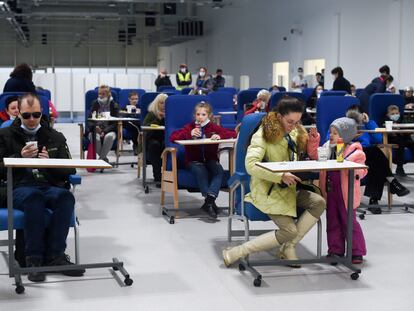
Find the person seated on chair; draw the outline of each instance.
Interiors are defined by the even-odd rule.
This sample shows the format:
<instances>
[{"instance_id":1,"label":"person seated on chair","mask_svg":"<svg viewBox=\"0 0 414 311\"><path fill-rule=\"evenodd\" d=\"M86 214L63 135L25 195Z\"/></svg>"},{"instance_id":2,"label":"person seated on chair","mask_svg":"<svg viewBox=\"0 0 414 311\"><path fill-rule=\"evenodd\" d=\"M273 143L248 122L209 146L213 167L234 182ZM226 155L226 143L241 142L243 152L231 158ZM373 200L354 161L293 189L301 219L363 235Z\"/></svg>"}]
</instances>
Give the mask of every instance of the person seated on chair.
<instances>
[{"instance_id":1,"label":"person seated on chair","mask_svg":"<svg viewBox=\"0 0 414 311\"><path fill-rule=\"evenodd\" d=\"M213 77L215 86L214 90L216 90L221 87L224 87L225 85L225 78L223 76L223 70L221 69L217 69L216 72L216 76L214 78Z\"/></svg>"},{"instance_id":2,"label":"person seated on chair","mask_svg":"<svg viewBox=\"0 0 414 311\"><path fill-rule=\"evenodd\" d=\"M368 113L369 107L369 100L371 95L378 93L385 93L386 89L390 86L393 81L393 77L385 72L383 72L380 77L374 78L360 93L358 97L360 101L362 109L365 113Z\"/></svg>"},{"instance_id":3,"label":"person seated on chair","mask_svg":"<svg viewBox=\"0 0 414 311\"><path fill-rule=\"evenodd\" d=\"M69 257L65 254L66 240L73 215L75 200L73 195L67 188L69 175L77 173L75 169L61 168L47 169L14 168L13 173L13 208L24 211L25 215L24 230L26 265L30 267L71 265ZM19 115L11 126L0 130L0 156L1 162L7 157L30 158L37 158L41 159L56 158L69 159L71 156L64 136L50 127L46 118L42 118L40 99L34 94L26 94L19 98ZM28 279L34 282L40 282L45 280L45 272L32 272L28 274ZM70 276L81 276L86 272L82 269L58 271L63 274ZM46 229L45 214L46 209L52 210L51 222ZM0 163L2 180L7 180L6 168Z\"/></svg>"},{"instance_id":4,"label":"person seated on chair","mask_svg":"<svg viewBox=\"0 0 414 311\"><path fill-rule=\"evenodd\" d=\"M251 177L250 186L251 192L246 195L245 201L253 204L258 209L269 216L279 229L261 235L239 246L223 250L224 265L229 266L237 260L255 252L264 251L280 246L279 256L283 259L298 260L295 249L297 244L318 221L325 209L326 205L324 198L318 194L296 186L301 182L300 178L292 173L273 173L255 164L263 161L270 162L296 161L304 158L306 153L313 158L317 158L317 149L319 145L320 137L315 128L308 133L300 124L302 113L304 109L304 102L296 98L290 97L284 97L263 119L259 128L253 136L247 150L245 162L247 172ZM295 223L297 212L297 206L306 209ZM294 267L301 267L295 264Z\"/></svg>"},{"instance_id":5,"label":"person seated on chair","mask_svg":"<svg viewBox=\"0 0 414 311\"><path fill-rule=\"evenodd\" d=\"M216 86L215 87L215 82L213 78L209 73L208 75L207 68L205 67L200 67L198 75L196 80L196 84L194 89L194 93L197 94L207 94L215 90Z\"/></svg>"},{"instance_id":6,"label":"person seated on chair","mask_svg":"<svg viewBox=\"0 0 414 311\"><path fill-rule=\"evenodd\" d=\"M321 85L317 85L313 90L311 95L310 96L307 101L307 108L314 109L316 109L317 103L317 101L320 97L322 92L324 91L322 86Z\"/></svg>"},{"instance_id":7,"label":"person seated on chair","mask_svg":"<svg viewBox=\"0 0 414 311\"><path fill-rule=\"evenodd\" d=\"M162 164L161 155L165 147L164 140L164 131L148 131L146 137L146 147L148 158L153 168L153 172L154 180L158 189L161 185L161 168ZM169 95L162 93L157 95L153 102L149 105L148 109L148 113L143 121L143 125L146 126L156 125L163 126L165 125L165 102Z\"/></svg>"},{"instance_id":8,"label":"person seated on chair","mask_svg":"<svg viewBox=\"0 0 414 311\"><path fill-rule=\"evenodd\" d=\"M158 93L160 88L161 87L163 86L172 87L172 84L170 78L166 69L164 68L162 68L154 83L155 83L157 90Z\"/></svg>"},{"instance_id":9,"label":"person seated on chair","mask_svg":"<svg viewBox=\"0 0 414 311\"><path fill-rule=\"evenodd\" d=\"M268 90L262 89L257 94L257 96L250 107L249 106L245 112L244 111L244 116L245 116L252 113L267 112L269 108L268 106L271 95L271 94Z\"/></svg>"},{"instance_id":10,"label":"person seated on chair","mask_svg":"<svg viewBox=\"0 0 414 311\"><path fill-rule=\"evenodd\" d=\"M90 123L89 130L93 134L93 128L95 125L96 139L96 143L95 148L99 158L109 163L107 156L112 147L114 142L117 137L117 124L114 122L110 122L101 121L92 123ZM92 102L91 111L90 109L89 118L96 114L96 116L108 116L108 114L112 117L119 117L119 107L117 103L112 98L109 86L101 85L98 89L98 98Z\"/></svg>"},{"instance_id":11,"label":"person seated on chair","mask_svg":"<svg viewBox=\"0 0 414 311\"><path fill-rule=\"evenodd\" d=\"M127 122L123 122L123 126L126 130L126 134L133 142L133 147L134 155L137 155L138 137L140 129L140 125L139 121L125 121ZM128 105L134 108L130 111L133 112L139 113L140 111L138 103L139 97L137 92L133 91L129 93L128 98Z\"/></svg>"},{"instance_id":12,"label":"person seated on chair","mask_svg":"<svg viewBox=\"0 0 414 311\"><path fill-rule=\"evenodd\" d=\"M177 85L176 89L179 90L181 90L185 88L190 86L192 82L192 79L191 74L188 70L188 68L186 64L182 63L179 68L179 72L176 73L176 81Z\"/></svg>"},{"instance_id":13,"label":"person seated on chair","mask_svg":"<svg viewBox=\"0 0 414 311\"><path fill-rule=\"evenodd\" d=\"M340 171L321 171L319 175L319 184L322 192L327 202L327 208L326 212L327 226L328 257L336 256L343 257L345 253L347 225L348 193L348 172L344 170ZM366 157L359 142L352 142L358 133L358 124L357 120L347 117L343 117L333 121L330 126L330 138L323 146L328 149L328 159L337 159L336 149L338 141L341 137L344 145L343 154L343 159L360 164L365 164ZM356 169L354 179L353 222L352 245L352 264L361 264L366 253L366 245L362 229L356 218L355 210L359 207L361 198L360 191L360 181L367 173L367 169Z\"/></svg>"},{"instance_id":14,"label":"person seated on chair","mask_svg":"<svg viewBox=\"0 0 414 311\"><path fill-rule=\"evenodd\" d=\"M354 84L351 84L350 89L351 87L351 91L350 95L356 97L356 88Z\"/></svg>"},{"instance_id":15,"label":"person seated on chair","mask_svg":"<svg viewBox=\"0 0 414 311\"><path fill-rule=\"evenodd\" d=\"M378 201L380 201L383 193L384 184L389 184L391 193L396 194L399 196L406 196L411 192L399 182L394 176L389 165L389 161L385 155L377 145L382 144L383 139L382 134L376 133L361 133L355 140L361 143L364 152L366 156L365 164L372 169L369 170L365 178L365 188L364 195L370 198L368 210L374 214L381 214L382 210L378 205ZM367 114L362 112L360 105L353 105L347 109L346 116L357 120L358 124L361 125L363 130L373 130L379 127L374 120L370 120Z\"/></svg>"},{"instance_id":16,"label":"person seated on chair","mask_svg":"<svg viewBox=\"0 0 414 311\"><path fill-rule=\"evenodd\" d=\"M414 104L413 87L411 86L407 86L404 91L404 97L405 105L405 109L414 109Z\"/></svg>"},{"instance_id":17,"label":"person seated on chair","mask_svg":"<svg viewBox=\"0 0 414 311\"><path fill-rule=\"evenodd\" d=\"M7 98L5 102L5 110L1 111L0 114L0 123L2 124L8 121L8 124L11 124L18 115L19 114L18 105L18 96L16 96L12 95Z\"/></svg>"},{"instance_id":18,"label":"person seated on chair","mask_svg":"<svg viewBox=\"0 0 414 311\"><path fill-rule=\"evenodd\" d=\"M224 172L222 167L219 162L218 151L218 144L185 146L185 163L188 169L196 175L197 181L200 191L205 199L205 201L201 208L212 218L217 218L218 210L215 202L222 184ZM169 138L171 142L178 140L209 138L214 140L234 138L238 135L232 130L226 129L212 122L213 112L212 107L207 103L201 102L196 105L194 112L195 121L185 125L182 129L174 131Z\"/></svg>"},{"instance_id":19,"label":"person seated on chair","mask_svg":"<svg viewBox=\"0 0 414 311\"><path fill-rule=\"evenodd\" d=\"M396 150L395 157L395 162L397 165L396 174L403 177L407 176L405 172L403 167L404 163L404 151L407 147L414 155L414 142L409 134L388 134L388 140L390 144L394 144L398 145L398 149ZM385 118L385 121L392 121L395 123L401 123L402 119L398 106L394 105L389 105L387 111Z\"/></svg>"}]
</instances>

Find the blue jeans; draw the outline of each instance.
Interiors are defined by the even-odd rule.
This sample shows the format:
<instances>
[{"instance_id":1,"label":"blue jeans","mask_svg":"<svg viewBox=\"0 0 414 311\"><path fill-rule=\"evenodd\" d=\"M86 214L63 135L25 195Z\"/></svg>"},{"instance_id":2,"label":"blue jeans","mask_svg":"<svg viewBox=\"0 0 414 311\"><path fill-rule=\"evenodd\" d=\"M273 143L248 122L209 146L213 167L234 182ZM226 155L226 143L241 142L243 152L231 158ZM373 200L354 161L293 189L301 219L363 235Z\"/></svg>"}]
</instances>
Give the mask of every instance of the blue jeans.
<instances>
[{"instance_id":1,"label":"blue jeans","mask_svg":"<svg viewBox=\"0 0 414 311\"><path fill-rule=\"evenodd\" d=\"M24 229L25 243L25 256L48 257L52 257L62 255L66 248L66 240L73 215L75 200L73 195L69 190L45 184L46 185L24 185L15 187L13 191L13 204L14 208L24 211L25 215ZM46 229L45 216L45 208L53 211L49 224Z\"/></svg>"},{"instance_id":2,"label":"blue jeans","mask_svg":"<svg viewBox=\"0 0 414 311\"><path fill-rule=\"evenodd\" d=\"M224 172L222 166L217 161L211 160L206 163L196 162L191 162L189 165L189 170L196 175L199 188L203 196L206 197L209 195L216 197L218 196L221 186L223 178Z\"/></svg>"}]
</instances>

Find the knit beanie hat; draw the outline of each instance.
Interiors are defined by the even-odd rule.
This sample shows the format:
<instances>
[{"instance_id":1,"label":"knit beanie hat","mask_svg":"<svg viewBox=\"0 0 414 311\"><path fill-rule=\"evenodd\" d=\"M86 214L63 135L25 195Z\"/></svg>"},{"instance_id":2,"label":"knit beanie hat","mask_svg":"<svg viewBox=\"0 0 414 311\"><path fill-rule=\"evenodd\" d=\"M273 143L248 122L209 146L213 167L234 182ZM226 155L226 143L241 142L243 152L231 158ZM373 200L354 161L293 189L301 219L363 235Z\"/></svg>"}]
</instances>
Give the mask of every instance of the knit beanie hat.
<instances>
[{"instance_id":1,"label":"knit beanie hat","mask_svg":"<svg viewBox=\"0 0 414 311\"><path fill-rule=\"evenodd\" d=\"M357 134L357 123L354 119L346 117L342 117L337 119L332 122L331 127L333 127L337 130L339 135L343 140L345 144L349 143L354 139Z\"/></svg>"}]
</instances>

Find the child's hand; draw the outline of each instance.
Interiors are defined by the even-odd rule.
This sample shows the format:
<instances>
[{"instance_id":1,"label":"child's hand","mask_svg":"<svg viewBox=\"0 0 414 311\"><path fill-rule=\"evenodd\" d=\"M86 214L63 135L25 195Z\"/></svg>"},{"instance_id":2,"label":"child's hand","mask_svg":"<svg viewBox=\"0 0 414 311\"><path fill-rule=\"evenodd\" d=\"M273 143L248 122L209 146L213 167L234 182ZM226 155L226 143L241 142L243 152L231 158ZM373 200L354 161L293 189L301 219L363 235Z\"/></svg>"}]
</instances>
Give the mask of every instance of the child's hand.
<instances>
[{"instance_id":1,"label":"child's hand","mask_svg":"<svg viewBox=\"0 0 414 311\"><path fill-rule=\"evenodd\" d=\"M361 114L363 115L363 120L362 118L363 122L364 123L368 123L369 122L369 118L368 114L365 113Z\"/></svg>"},{"instance_id":2,"label":"child's hand","mask_svg":"<svg viewBox=\"0 0 414 311\"><path fill-rule=\"evenodd\" d=\"M311 128L309 132L309 136L310 134L311 138L316 139L318 138L319 133L318 133L316 128Z\"/></svg>"},{"instance_id":3,"label":"child's hand","mask_svg":"<svg viewBox=\"0 0 414 311\"><path fill-rule=\"evenodd\" d=\"M198 128L194 128L191 132L191 136L194 137L201 137L201 130Z\"/></svg>"},{"instance_id":4,"label":"child's hand","mask_svg":"<svg viewBox=\"0 0 414 311\"><path fill-rule=\"evenodd\" d=\"M211 136L211 140L220 140L221 138L218 134L214 134Z\"/></svg>"}]
</instances>

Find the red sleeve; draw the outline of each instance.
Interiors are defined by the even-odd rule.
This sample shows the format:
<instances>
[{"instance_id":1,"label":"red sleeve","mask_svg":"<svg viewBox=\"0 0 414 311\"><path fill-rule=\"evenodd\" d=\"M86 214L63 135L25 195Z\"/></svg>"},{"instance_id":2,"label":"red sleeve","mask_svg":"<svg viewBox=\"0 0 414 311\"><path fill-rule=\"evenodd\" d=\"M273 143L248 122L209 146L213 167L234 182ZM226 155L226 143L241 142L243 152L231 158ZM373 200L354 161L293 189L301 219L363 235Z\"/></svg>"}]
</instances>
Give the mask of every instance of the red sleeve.
<instances>
[{"instance_id":1,"label":"red sleeve","mask_svg":"<svg viewBox=\"0 0 414 311\"><path fill-rule=\"evenodd\" d=\"M255 101L254 100L253 105L250 109L246 110L244 114L245 116L255 112L257 110L260 103L260 102Z\"/></svg>"},{"instance_id":2,"label":"red sleeve","mask_svg":"<svg viewBox=\"0 0 414 311\"><path fill-rule=\"evenodd\" d=\"M233 130L230 130L222 127L215 124L213 124L213 131L220 136L221 139L226 139L235 138L237 137L237 133Z\"/></svg>"},{"instance_id":3,"label":"red sleeve","mask_svg":"<svg viewBox=\"0 0 414 311\"><path fill-rule=\"evenodd\" d=\"M193 127L193 123L188 123L190 124L185 125L182 129L174 131L170 136L170 141L173 142L177 140L185 140L192 139L191 134L191 132L194 126Z\"/></svg>"}]
</instances>

